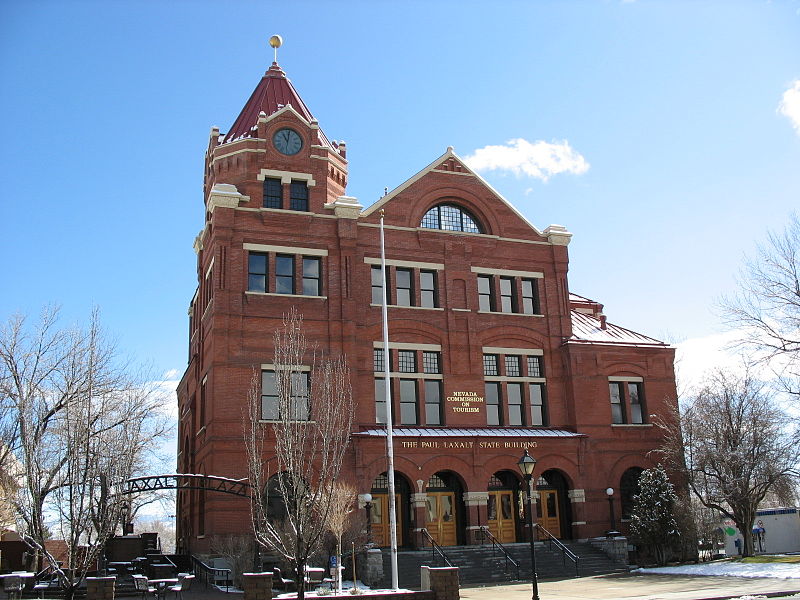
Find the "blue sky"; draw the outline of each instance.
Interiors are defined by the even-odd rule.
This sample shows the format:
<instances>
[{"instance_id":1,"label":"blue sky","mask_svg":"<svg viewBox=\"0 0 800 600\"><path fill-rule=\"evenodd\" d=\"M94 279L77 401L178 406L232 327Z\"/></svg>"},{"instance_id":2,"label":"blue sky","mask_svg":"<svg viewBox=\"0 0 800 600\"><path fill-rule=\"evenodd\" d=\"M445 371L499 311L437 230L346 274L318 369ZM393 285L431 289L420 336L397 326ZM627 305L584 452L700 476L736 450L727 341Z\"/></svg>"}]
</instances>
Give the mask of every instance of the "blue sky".
<instances>
[{"instance_id":1,"label":"blue sky","mask_svg":"<svg viewBox=\"0 0 800 600\"><path fill-rule=\"evenodd\" d=\"M203 156L212 124L226 132L273 57L266 40L275 32L285 38L278 59L329 137L348 141L349 192L367 206L437 157L450 145L464 158L520 138L542 150L570 148L545 179L533 175L545 159L535 152L513 152L482 175L540 229L557 222L572 230L570 288L604 303L610 321L658 337L680 340L712 337L722 328L712 308L719 295L732 291L737 268L769 230L781 229L800 200L800 1L393 2L62 2L6 0L0 4L0 113L4 118L1 248L5 266L0 317L58 302L68 320L85 318L94 303L123 348L163 372L183 373L187 354L187 307L196 285L192 240L202 225ZM778 110L788 89L786 108Z\"/></svg>"}]
</instances>

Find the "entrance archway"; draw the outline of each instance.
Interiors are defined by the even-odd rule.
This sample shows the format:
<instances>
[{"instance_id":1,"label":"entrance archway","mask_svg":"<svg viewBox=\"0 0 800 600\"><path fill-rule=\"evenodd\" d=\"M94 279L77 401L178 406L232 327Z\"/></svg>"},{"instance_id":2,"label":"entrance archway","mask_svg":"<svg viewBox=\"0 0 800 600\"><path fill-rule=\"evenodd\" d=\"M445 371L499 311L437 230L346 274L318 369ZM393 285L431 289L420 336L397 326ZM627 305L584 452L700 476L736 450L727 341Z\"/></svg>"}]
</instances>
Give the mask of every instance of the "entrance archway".
<instances>
[{"instance_id":1,"label":"entrance archway","mask_svg":"<svg viewBox=\"0 0 800 600\"><path fill-rule=\"evenodd\" d=\"M572 519L571 504L568 496L569 486L566 478L559 470L551 469L544 472L537 480L536 512L539 525L548 531L554 536L561 539L572 539L571 527Z\"/></svg>"},{"instance_id":2,"label":"entrance archway","mask_svg":"<svg viewBox=\"0 0 800 600\"><path fill-rule=\"evenodd\" d=\"M433 539L440 545L445 546L464 544L466 518L463 500L463 486L459 478L455 473L448 471L440 471L431 476L426 487L426 499L425 522L424 526Z\"/></svg>"},{"instance_id":3,"label":"entrance archway","mask_svg":"<svg viewBox=\"0 0 800 600\"><path fill-rule=\"evenodd\" d=\"M520 509L519 498L520 481L515 473L506 470L497 472L490 477L488 482L487 525L490 532L502 543L509 543L516 542L519 538Z\"/></svg>"},{"instance_id":4,"label":"entrance archway","mask_svg":"<svg viewBox=\"0 0 800 600\"><path fill-rule=\"evenodd\" d=\"M372 541L379 546L386 547L390 546L389 513L388 473L384 472L375 478L372 484L370 492L373 499L370 514ZM395 470L395 495L397 530L397 543L399 547L408 545L412 540L408 529L412 526L413 518L410 505L410 485L407 479Z\"/></svg>"}]
</instances>

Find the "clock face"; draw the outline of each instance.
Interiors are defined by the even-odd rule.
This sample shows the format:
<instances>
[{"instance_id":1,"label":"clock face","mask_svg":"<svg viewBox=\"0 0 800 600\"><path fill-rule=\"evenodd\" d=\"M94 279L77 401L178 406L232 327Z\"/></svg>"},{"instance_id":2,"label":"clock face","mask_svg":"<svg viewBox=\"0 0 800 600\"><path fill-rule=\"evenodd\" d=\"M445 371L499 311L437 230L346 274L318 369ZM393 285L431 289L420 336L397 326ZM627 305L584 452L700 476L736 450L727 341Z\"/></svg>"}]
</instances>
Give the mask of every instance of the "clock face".
<instances>
[{"instance_id":1,"label":"clock face","mask_svg":"<svg viewBox=\"0 0 800 600\"><path fill-rule=\"evenodd\" d=\"M303 144L302 139L296 131L288 128L284 128L277 131L273 136L273 143L276 149L283 154L288 155L293 155L298 153L302 147Z\"/></svg>"}]
</instances>

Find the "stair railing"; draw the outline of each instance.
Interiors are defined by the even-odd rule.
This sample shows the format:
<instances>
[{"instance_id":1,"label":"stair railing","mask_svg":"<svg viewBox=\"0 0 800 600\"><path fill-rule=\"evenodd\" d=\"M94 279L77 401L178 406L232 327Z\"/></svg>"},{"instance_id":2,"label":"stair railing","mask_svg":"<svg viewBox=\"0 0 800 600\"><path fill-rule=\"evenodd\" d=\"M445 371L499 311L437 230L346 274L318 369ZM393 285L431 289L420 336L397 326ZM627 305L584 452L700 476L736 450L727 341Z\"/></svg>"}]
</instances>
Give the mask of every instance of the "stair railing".
<instances>
[{"instance_id":1,"label":"stair railing","mask_svg":"<svg viewBox=\"0 0 800 600\"><path fill-rule=\"evenodd\" d=\"M519 563L510 555L508 551L503 545L490 531L486 526L480 526L478 533L483 541L487 539L492 543L493 556L498 549L505 559L504 573L509 574L509 565L513 566L515 570L515 580L520 580L519 569Z\"/></svg>"},{"instance_id":2,"label":"stair railing","mask_svg":"<svg viewBox=\"0 0 800 600\"><path fill-rule=\"evenodd\" d=\"M454 567L453 563L448 559L441 546L437 543L426 529L422 528L421 530L423 539L423 549L426 541L430 543L432 552L432 562L438 563L437 556L442 559L442 562L449 567Z\"/></svg>"},{"instance_id":3,"label":"stair railing","mask_svg":"<svg viewBox=\"0 0 800 600\"><path fill-rule=\"evenodd\" d=\"M194 571L198 578L203 580L207 588L210 581L212 585L216 585L217 576L221 576L225 577L226 584L225 587L227 593L231 580L231 570L229 569L212 567L206 564L196 556L192 555L191 557Z\"/></svg>"},{"instance_id":4,"label":"stair railing","mask_svg":"<svg viewBox=\"0 0 800 600\"><path fill-rule=\"evenodd\" d=\"M580 558L575 554L547 530L536 522L535 526L535 530L538 529L546 537L545 541L548 545L549 550L553 551L553 546L562 553L562 563L565 569L566 567L566 559L569 558L574 563L576 576L577 578L579 575L579 562Z\"/></svg>"}]
</instances>

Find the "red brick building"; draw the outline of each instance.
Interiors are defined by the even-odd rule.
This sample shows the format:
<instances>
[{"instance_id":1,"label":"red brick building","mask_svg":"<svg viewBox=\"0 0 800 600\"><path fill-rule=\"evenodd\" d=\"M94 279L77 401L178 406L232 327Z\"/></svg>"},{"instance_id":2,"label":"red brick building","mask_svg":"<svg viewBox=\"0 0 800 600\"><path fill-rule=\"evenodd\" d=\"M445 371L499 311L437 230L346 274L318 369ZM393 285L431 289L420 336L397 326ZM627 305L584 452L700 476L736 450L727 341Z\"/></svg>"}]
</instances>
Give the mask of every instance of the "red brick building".
<instances>
[{"instance_id":1,"label":"red brick building","mask_svg":"<svg viewBox=\"0 0 800 600\"><path fill-rule=\"evenodd\" d=\"M247 476L240 417L254 368L263 370L263 419L275 416L271 385L272 333L291 306L303 313L306 337L333 354L347 354L356 404L351 447L344 467L346 476L375 498L373 534L386 544L386 444L381 321L379 213L385 210L390 352L394 411L399 544L413 547L423 526L444 545L469 543L483 524L503 541L522 540L519 459L525 447L538 461L539 521L558 538L583 538L601 535L610 527L606 489L612 487L617 517L626 515L638 471L653 465L647 453L659 445L659 431L651 421L677 404L671 346L607 322L601 304L569 292L568 276L570 232L558 224L539 230L449 149L366 210L345 192L348 176L345 144L329 140L278 65L272 64L228 132L211 131L204 180L204 225L196 240L198 289L190 305L189 366L180 384L179 471L239 478ZM209 535L248 531L250 521L247 501L232 496L184 490L178 496L178 542L183 550L204 551Z\"/></svg>"}]
</instances>

